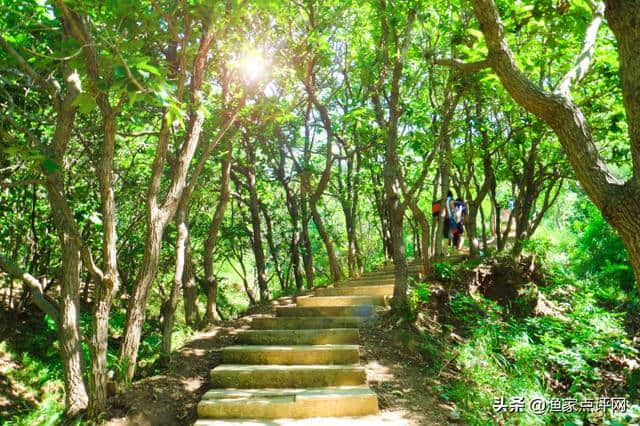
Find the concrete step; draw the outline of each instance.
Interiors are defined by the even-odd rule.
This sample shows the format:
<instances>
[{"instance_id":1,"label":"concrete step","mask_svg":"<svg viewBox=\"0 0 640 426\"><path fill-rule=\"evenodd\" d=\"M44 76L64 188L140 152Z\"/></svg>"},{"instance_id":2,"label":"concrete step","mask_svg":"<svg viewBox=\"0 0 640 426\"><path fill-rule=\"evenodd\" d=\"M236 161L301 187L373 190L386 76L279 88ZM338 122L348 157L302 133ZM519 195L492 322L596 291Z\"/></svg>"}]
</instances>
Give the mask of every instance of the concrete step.
<instances>
[{"instance_id":1,"label":"concrete step","mask_svg":"<svg viewBox=\"0 0 640 426\"><path fill-rule=\"evenodd\" d=\"M329 288L319 288L315 290L315 295L318 296L349 296L347 295L356 296L364 295L375 296L373 295L389 296L393 295L394 285L373 285L369 286L348 286Z\"/></svg>"},{"instance_id":2,"label":"concrete step","mask_svg":"<svg viewBox=\"0 0 640 426\"><path fill-rule=\"evenodd\" d=\"M357 316L370 316L374 314L374 306L370 305L342 306L305 306L283 307L276 307L276 317L318 317Z\"/></svg>"},{"instance_id":3,"label":"concrete step","mask_svg":"<svg viewBox=\"0 0 640 426\"><path fill-rule=\"evenodd\" d=\"M349 317L344 316L336 317L327 317L272 317L254 318L251 322L251 328L255 330L278 330L321 329L344 328L357 328L367 321L368 317L357 316Z\"/></svg>"},{"instance_id":4,"label":"concrete step","mask_svg":"<svg viewBox=\"0 0 640 426\"><path fill-rule=\"evenodd\" d=\"M238 333L236 339L236 343L240 344L261 345L280 345L284 344L307 345L346 344L357 344L359 341L359 331L355 328L329 328L327 329L314 329L272 330L244 330Z\"/></svg>"},{"instance_id":5,"label":"concrete step","mask_svg":"<svg viewBox=\"0 0 640 426\"><path fill-rule=\"evenodd\" d=\"M362 416L378 413L377 395L365 386L336 387L301 389L211 390L204 395L197 408L198 416L202 418L220 419L224 418L245 419L255 418L268 419L287 418L292 419L320 417Z\"/></svg>"},{"instance_id":6,"label":"concrete step","mask_svg":"<svg viewBox=\"0 0 640 426\"><path fill-rule=\"evenodd\" d=\"M342 287L365 286L372 286L391 285L395 285L395 281L394 277L389 279L383 279L361 280L353 280L341 281L334 284L335 287Z\"/></svg>"},{"instance_id":7,"label":"concrete step","mask_svg":"<svg viewBox=\"0 0 640 426\"><path fill-rule=\"evenodd\" d=\"M366 383L366 372L364 368L358 365L254 365L222 364L211 370L211 387L220 388L252 389L261 388L301 388L335 386L345 386L362 385Z\"/></svg>"},{"instance_id":8,"label":"concrete step","mask_svg":"<svg viewBox=\"0 0 640 426\"><path fill-rule=\"evenodd\" d=\"M361 275L362 276L346 279L349 280L366 280L387 279L393 279L396 275L392 272L388 272L386 273L381 274Z\"/></svg>"},{"instance_id":9,"label":"concrete step","mask_svg":"<svg viewBox=\"0 0 640 426\"><path fill-rule=\"evenodd\" d=\"M323 364L354 364L359 362L359 349L358 345L333 345L289 345L285 346L245 345L228 346L222 349L222 363L229 364L298 365Z\"/></svg>"},{"instance_id":10,"label":"concrete step","mask_svg":"<svg viewBox=\"0 0 640 426\"><path fill-rule=\"evenodd\" d=\"M405 426L416 425L415 421L409 420L399 410L391 411L382 411L376 414L365 416L341 417L319 417L304 419L222 419L218 420L214 419L201 419L194 423L194 426L301 426Z\"/></svg>"},{"instance_id":11,"label":"concrete step","mask_svg":"<svg viewBox=\"0 0 640 426\"><path fill-rule=\"evenodd\" d=\"M349 295L347 296L317 296L301 297L297 299L297 306L309 306L322 307L347 306L370 305L384 305L385 301L384 296L368 295L356 295L358 296Z\"/></svg>"},{"instance_id":12,"label":"concrete step","mask_svg":"<svg viewBox=\"0 0 640 426\"><path fill-rule=\"evenodd\" d=\"M363 274L358 277L354 278L355 279L370 278L375 277L373 278L388 277L392 277L394 274L394 270L391 270L387 271L382 271L368 272Z\"/></svg>"}]
</instances>

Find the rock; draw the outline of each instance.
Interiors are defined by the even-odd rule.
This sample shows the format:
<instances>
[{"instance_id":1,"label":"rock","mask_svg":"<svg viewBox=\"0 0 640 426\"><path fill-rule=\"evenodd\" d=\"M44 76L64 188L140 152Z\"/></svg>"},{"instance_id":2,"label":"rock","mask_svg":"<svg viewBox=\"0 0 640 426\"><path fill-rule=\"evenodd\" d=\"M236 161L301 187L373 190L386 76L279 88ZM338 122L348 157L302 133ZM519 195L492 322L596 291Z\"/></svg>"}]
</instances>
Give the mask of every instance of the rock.
<instances>
[{"instance_id":1,"label":"rock","mask_svg":"<svg viewBox=\"0 0 640 426\"><path fill-rule=\"evenodd\" d=\"M451 410L448 415L448 419L452 421L459 421L461 418L460 412L456 410Z\"/></svg>"}]
</instances>

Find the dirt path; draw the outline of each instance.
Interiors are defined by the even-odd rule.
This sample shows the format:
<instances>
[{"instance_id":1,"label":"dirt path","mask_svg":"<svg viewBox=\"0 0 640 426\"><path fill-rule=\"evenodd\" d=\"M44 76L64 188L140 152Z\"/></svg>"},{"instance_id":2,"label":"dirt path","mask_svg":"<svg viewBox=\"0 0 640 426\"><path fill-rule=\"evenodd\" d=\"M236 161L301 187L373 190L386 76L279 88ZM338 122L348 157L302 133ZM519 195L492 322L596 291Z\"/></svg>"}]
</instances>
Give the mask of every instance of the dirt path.
<instances>
[{"instance_id":1,"label":"dirt path","mask_svg":"<svg viewBox=\"0 0 640 426\"><path fill-rule=\"evenodd\" d=\"M386 317L380 315L374 324L360 330L362 359L363 363L366 367L369 385L378 395L379 406L382 414L393 414L407 425L446 425L451 423L448 419L450 411L442 405L437 395L433 391L431 382L428 376L422 372L426 362L420 354L407 351L406 342L388 322Z\"/></svg>"}]
</instances>

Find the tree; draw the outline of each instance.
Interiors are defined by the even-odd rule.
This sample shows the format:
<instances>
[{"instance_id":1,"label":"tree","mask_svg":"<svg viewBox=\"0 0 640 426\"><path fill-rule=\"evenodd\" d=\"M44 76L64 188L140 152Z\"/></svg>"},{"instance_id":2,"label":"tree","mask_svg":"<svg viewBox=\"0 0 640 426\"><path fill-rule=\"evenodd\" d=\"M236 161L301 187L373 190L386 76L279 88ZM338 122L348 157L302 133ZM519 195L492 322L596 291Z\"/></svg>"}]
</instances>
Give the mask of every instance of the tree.
<instances>
[{"instance_id":1,"label":"tree","mask_svg":"<svg viewBox=\"0 0 640 426\"><path fill-rule=\"evenodd\" d=\"M636 232L640 225L640 217L637 213L640 209L640 106L635 100L635 94L640 88L640 59L630 46L636 46L640 39L640 28L634 24L640 17L640 11L633 1L613 0L592 3L593 17L586 31L581 50L574 66L558 81L555 90L548 91L533 83L518 67L506 40L504 27L494 0L473 0L473 9L487 43L488 59L472 64L455 64L461 69L473 69L491 67L515 101L549 125L556 134L563 147L576 176L591 200L599 209L605 218L619 234L626 246L640 292L640 233ZM595 138L581 107L574 103L570 91L572 85L578 84L587 73L594 54L598 30L605 15L616 38L620 63L620 81L627 120L629 145L632 159L632 176L625 180L615 176L598 151Z\"/></svg>"}]
</instances>

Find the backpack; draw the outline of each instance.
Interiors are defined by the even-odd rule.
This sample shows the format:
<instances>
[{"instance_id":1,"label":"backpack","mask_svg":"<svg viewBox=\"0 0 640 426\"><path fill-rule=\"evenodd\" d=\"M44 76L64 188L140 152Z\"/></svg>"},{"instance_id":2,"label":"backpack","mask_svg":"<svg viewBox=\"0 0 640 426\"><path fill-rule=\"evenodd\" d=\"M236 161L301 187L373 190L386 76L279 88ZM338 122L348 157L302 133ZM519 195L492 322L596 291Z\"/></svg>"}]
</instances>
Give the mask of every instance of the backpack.
<instances>
[{"instance_id":1,"label":"backpack","mask_svg":"<svg viewBox=\"0 0 640 426\"><path fill-rule=\"evenodd\" d=\"M432 216L434 217L438 217L440 214L442 209L439 201L436 201L432 202Z\"/></svg>"},{"instance_id":2,"label":"backpack","mask_svg":"<svg viewBox=\"0 0 640 426\"><path fill-rule=\"evenodd\" d=\"M462 216L466 216L468 212L466 203L462 200L461 199L457 199L454 203L454 207L456 210L456 211L460 210L462 215Z\"/></svg>"}]
</instances>

